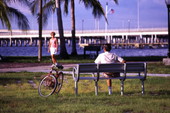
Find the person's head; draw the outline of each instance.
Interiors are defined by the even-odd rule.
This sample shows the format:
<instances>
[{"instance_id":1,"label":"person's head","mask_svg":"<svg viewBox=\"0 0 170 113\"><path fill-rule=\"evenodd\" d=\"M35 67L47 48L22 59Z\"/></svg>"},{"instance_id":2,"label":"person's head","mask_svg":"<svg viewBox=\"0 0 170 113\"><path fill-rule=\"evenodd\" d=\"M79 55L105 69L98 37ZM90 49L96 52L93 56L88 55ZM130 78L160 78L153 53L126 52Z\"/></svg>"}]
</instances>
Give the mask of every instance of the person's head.
<instances>
[{"instance_id":1,"label":"person's head","mask_svg":"<svg viewBox=\"0 0 170 113\"><path fill-rule=\"evenodd\" d=\"M51 32L51 36L55 36L55 32Z\"/></svg>"},{"instance_id":2,"label":"person's head","mask_svg":"<svg viewBox=\"0 0 170 113\"><path fill-rule=\"evenodd\" d=\"M106 44L104 45L103 46L103 50L106 51L110 52L111 48L111 44Z\"/></svg>"}]
</instances>

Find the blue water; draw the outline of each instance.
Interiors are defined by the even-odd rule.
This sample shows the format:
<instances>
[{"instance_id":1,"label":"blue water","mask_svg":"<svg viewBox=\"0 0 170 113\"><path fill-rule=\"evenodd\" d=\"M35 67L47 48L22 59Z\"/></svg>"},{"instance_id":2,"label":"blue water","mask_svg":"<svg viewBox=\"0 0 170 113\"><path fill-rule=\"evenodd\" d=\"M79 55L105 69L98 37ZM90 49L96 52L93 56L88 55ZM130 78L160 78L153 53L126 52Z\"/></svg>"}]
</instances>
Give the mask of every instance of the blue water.
<instances>
[{"instance_id":1,"label":"blue water","mask_svg":"<svg viewBox=\"0 0 170 113\"><path fill-rule=\"evenodd\" d=\"M168 49L164 48L160 49L115 49L113 48L111 52L113 52L120 56L167 56ZM5 56L38 56L38 47L0 47L0 55ZM47 51L47 49L48 48L44 47L42 49L42 56L50 56L50 55ZM77 45L77 50L78 54L83 54L83 48L81 48L78 46ZM68 54L71 54L71 47L67 45L66 47L67 49ZM91 53L96 53L94 52L87 52L88 54ZM102 49L99 53L103 52ZM59 52L58 53L59 55Z\"/></svg>"}]
</instances>

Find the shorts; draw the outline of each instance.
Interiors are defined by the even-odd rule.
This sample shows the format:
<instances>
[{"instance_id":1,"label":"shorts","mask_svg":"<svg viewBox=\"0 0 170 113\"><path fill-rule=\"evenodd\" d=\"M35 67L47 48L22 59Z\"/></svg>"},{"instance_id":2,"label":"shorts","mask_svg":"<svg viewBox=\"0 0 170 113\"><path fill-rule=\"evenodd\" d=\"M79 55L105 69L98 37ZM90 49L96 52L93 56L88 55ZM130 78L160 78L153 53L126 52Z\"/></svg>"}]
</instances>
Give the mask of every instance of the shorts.
<instances>
[{"instance_id":1,"label":"shorts","mask_svg":"<svg viewBox=\"0 0 170 113\"><path fill-rule=\"evenodd\" d=\"M50 51L51 55L57 54L57 49L56 48L52 48L51 46Z\"/></svg>"},{"instance_id":2,"label":"shorts","mask_svg":"<svg viewBox=\"0 0 170 113\"><path fill-rule=\"evenodd\" d=\"M115 77L120 77L120 73L110 72L106 72L105 71L104 76L108 78Z\"/></svg>"}]
</instances>

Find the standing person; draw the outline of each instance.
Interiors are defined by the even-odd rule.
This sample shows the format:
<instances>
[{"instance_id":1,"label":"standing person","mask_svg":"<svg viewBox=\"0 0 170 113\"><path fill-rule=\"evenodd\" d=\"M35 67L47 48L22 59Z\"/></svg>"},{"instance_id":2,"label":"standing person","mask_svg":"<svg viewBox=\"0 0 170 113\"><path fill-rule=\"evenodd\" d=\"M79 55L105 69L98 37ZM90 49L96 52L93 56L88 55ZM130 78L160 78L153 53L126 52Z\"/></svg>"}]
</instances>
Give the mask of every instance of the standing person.
<instances>
[{"instance_id":1,"label":"standing person","mask_svg":"<svg viewBox=\"0 0 170 113\"><path fill-rule=\"evenodd\" d=\"M114 53L109 52L111 51L111 44L105 44L103 47L103 49L104 53L99 54L97 58L96 58L94 62L99 64L102 63L114 63L118 62L125 63L125 60ZM111 77L119 77L120 75L120 73L116 73L112 72L114 73L104 73L103 75L108 78ZM112 83L111 79L108 79L107 82L108 87L109 91L109 95L113 94L112 93Z\"/></svg>"},{"instance_id":2,"label":"standing person","mask_svg":"<svg viewBox=\"0 0 170 113\"><path fill-rule=\"evenodd\" d=\"M57 67L62 66L58 64L56 58L55 59L55 54L57 54L58 50L58 40L59 39L55 38L55 32L51 32L51 38L49 42L48 52L50 52L52 60L52 64L53 62L52 67L55 66Z\"/></svg>"}]
</instances>

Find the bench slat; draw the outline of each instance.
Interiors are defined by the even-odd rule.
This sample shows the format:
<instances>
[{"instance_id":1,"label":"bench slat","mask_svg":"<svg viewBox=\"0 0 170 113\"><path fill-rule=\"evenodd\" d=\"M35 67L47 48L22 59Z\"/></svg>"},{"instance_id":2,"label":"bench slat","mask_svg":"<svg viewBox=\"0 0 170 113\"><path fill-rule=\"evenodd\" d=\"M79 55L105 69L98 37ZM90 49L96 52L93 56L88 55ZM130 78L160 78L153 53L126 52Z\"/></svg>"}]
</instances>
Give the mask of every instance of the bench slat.
<instances>
[{"instance_id":1,"label":"bench slat","mask_svg":"<svg viewBox=\"0 0 170 113\"><path fill-rule=\"evenodd\" d=\"M91 64L90 63L88 64L81 64L77 65L78 71L78 73L88 73L97 72L97 64L93 64L95 63Z\"/></svg>"},{"instance_id":2,"label":"bench slat","mask_svg":"<svg viewBox=\"0 0 170 113\"><path fill-rule=\"evenodd\" d=\"M126 63L126 72L144 72L146 70L145 67L145 63Z\"/></svg>"},{"instance_id":3,"label":"bench slat","mask_svg":"<svg viewBox=\"0 0 170 113\"><path fill-rule=\"evenodd\" d=\"M114 63L110 64L99 64L99 70L97 71L102 72L124 72L125 68L124 70L124 64L122 63Z\"/></svg>"},{"instance_id":4,"label":"bench slat","mask_svg":"<svg viewBox=\"0 0 170 113\"><path fill-rule=\"evenodd\" d=\"M144 76L126 76L126 79L144 79Z\"/></svg>"},{"instance_id":5,"label":"bench slat","mask_svg":"<svg viewBox=\"0 0 170 113\"><path fill-rule=\"evenodd\" d=\"M97 80L97 77L79 77L79 80ZM73 78L76 79L77 79L77 77Z\"/></svg>"}]
</instances>

